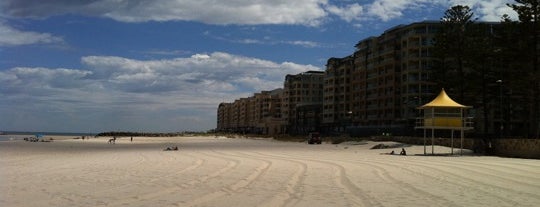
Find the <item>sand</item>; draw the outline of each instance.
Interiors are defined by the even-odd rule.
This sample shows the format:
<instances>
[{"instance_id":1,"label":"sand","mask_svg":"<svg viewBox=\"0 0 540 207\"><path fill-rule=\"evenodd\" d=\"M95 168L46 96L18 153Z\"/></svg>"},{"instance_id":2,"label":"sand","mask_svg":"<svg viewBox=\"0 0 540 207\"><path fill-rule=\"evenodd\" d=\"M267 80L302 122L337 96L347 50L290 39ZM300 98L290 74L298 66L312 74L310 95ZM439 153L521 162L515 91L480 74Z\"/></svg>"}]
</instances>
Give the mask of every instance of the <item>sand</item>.
<instances>
[{"instance_id":1,"label":"sand","mask_svg":"<svg viewBox=\"0 0 540 207\"><path fill-rule=\"evenodd\" d=\"M107 144L107 138L84 140L70 138L46 143L35 143L20 141L0 141L0 206L232 206L448 206L538 206L540 202L540 160L532 160L470 155L467 151L464 156L420 156L423 152L423 146L405 146L409 156L381 155L393 149L369 150L376 142L311 145L295 142L289 143L266 139L233 139L208 137L145 138L135 137L133 143L127 138L121 138L114 144ZM449 148L436 146L435 153L450 153ZM167 146L179 146L179 151L163 151Z\"/></svg>"}]
</instances>

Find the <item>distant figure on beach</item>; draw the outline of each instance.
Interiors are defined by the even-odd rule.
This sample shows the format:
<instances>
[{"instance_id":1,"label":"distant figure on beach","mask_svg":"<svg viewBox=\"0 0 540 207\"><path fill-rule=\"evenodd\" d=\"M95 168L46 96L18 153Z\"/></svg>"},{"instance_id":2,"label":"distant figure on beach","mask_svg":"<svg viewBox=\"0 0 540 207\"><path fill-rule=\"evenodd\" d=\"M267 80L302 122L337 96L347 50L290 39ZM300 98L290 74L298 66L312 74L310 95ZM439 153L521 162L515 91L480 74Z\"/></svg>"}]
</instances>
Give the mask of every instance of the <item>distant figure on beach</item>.
<instances>
[{"instance_id":1,"label":"distant figure on beach","mask_svg":"<svg viewBox=\"0 0 540 207\"><path fill-rule=\"evenodd\" d=\"M115 144L115 140L117 139L113 138L111 139L109 139L108 143L111 144Z\"/></svg>"},{"instance_id":2,"label":"distant figure on beach","mask_svg":"<svg viewBox=\"0 0 540 207\"><path fill-rule=\"evenodd\" d=\"M395 153L393 149L390 153L390 155L394 155Z\"/></svg>"},{"instance_id":3,"label":"distant figure on beach","mask_svg":"<svg viewBox=\"0 0 540 207\"><path fill-rule=\"evenodd\" d=\"M401 150L400 155L406 155L406 152L404 148L402 148L402 152Z\"/></svg>"},{"instance_id":4,"label":"distant figure on beach","mask_svg":"<svg viewBox=\"0 0 540 207\"><path fill-rule=\"evenodd\" d=\"M130 141L132 142L133 141L133 137L132 135Z\"/></svg>"},{"instance_id":5,"label":"distant figure on beach","mask_svg":"<svg viewBox=\"0 0 540 207\"><path fill-rule=\"evenodd\" d=\"M176 146L172 147L168 147L163 151L177 151L178 149L178 147Z\"/></svg>"}]
</instances>

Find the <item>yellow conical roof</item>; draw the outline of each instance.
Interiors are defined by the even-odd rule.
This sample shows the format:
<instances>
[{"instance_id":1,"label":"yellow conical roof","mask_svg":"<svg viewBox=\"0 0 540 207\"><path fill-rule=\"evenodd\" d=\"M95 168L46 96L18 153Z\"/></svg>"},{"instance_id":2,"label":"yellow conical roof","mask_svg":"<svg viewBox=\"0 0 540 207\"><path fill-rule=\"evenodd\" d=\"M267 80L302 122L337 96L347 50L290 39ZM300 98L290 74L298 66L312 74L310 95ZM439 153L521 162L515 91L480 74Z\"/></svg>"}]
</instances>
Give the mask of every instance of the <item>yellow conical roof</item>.
<instances>
[{"instance_id":1,"label":"yellow conical roof","mask_svg":"<svg viewBox=\"0 0 540 207\"><path fill-rule=\"evenodd\" d=\"M469 108L469 106L462 105L458 103L453 100L448 96L443 88L437 97L430 102L422 106L418 107L420 109L434 107L442 107L461 108Z\"/></svg>"}]
</instances>

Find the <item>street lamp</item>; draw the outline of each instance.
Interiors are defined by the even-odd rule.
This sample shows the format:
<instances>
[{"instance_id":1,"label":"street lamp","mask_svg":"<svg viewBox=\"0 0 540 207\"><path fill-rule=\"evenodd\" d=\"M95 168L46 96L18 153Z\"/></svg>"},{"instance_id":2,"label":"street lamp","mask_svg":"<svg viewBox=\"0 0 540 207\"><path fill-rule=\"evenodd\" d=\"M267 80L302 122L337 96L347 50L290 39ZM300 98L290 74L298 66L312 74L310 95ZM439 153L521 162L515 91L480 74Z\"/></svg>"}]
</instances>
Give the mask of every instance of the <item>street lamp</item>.
<instances>
[{"instance_id":1,"label":"street lamp","mask_svg":"<svg viewBox=\"0 0 540 207\"><path fill-rule=\"evenodd\" d=\"M347 118L346 116L348 123L346 125L348 126L345 126L344 131L346 131L346 127L351 127L352 125L352 116L353 112L351 111L347 111Z\"/></svg>"},{"instance_id":2,"label":"street lamp","mask_svg":"<svg viewBox=\"0 0 540 207\"><path fill-rule=\"evenodd\" d=\"M503 98L502 89L503 81L504 80L500 79L495 82L499 84L499 101L500 125L499 138L502 138L502 134L504 129L503 120Z\"/></svg>"}]
</instances>

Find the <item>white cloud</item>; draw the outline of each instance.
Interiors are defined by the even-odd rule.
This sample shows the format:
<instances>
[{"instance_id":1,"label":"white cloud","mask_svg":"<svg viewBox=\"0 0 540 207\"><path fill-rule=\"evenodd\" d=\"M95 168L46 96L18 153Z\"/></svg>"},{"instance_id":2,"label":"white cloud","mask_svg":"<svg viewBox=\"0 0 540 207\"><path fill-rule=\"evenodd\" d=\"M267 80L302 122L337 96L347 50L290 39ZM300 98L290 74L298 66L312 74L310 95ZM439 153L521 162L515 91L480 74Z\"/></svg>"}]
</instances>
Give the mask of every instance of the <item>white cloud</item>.
<instances>
[{"instance_id":1,"label":"white cloud","mask_svg":"<svg viewBox=\"0 0 540 207\"><path fill-rule=\"evenodd\" d=\"M513 3L513 0L373 0L372 2L361 5L357 4L357 3L339 7L335 5L327 5L326 10L330 13L338 16L342 19L348 22L356 22L369 21L375 19L379 19L383 21L388 21L403 17L405 11L410 11L408 12L414 11L423 12L424 9L436 7L443 8L443 11L455 5L466 5L472 8L476 16L483 21L499 21L501 16L504 14L508 14L512 17L517 17L514 11L505 4L508 3ZM441 12L440 16L442 17L443 13Z\"/></svg>"},{"instance_id":2,"label":"white cloud","mask_svg":"<svg viewBox=\"0 0 540 207\"><path fill-rule=\"evenodd\" d=\"M334 5L330 5L325 9L330 13L338 16L342 19L348 22L350 22L354 20L360 20L363 13L363 7L357 3L353 4L351 4L344 7L339 7Z\"/></svg>"},{"instance_id":3,"label":"white cloud","mask_svg":"<svg viewBox=\"0 0 540 207\"><path fill-rule=\"evenodd\" d=\"M287 41L286 44L297 45L308 48L322 47L323 46L319 43L311 41Z\"/></svg>"},{"instance_id":4,"label":"white cloud","mask_svg":"<svg viewBox=\"0 0 540 207\"><path fill-rule=\"evenodd\" d=\"M22 31L0 22L0 46L15 46L19 45L40 44L62 43L63 39L59 37L54 36L48 33L40 33L28 31Z\"/></svg>"},{"instance_id":5,"label":"white cloud","mask_svg":"<svg viewBox=\"0 0 540 207\"><path fill-rule=\"evenodd\" d=\"M100 79L104 79L115 82L117 87L129 90L156 92L183 90L187 88L194 88L198 89L191 92L199 94L206 87L215 88L212 84L222 85L225 83L230 83L248 88L236 88L236 90L247 91L269 90L279 87L282 82L285 75L291 73L295 74L308 70L320 70L313 66L305 66L288 63L279 64L274 62L253 58L233 55L226 53L216 52L211 54L197 54L187 58L181 58L158 60L142 61L118 57L100 56L93 56L83 57L82 61L93 73L89 78ZM245 83L241 80L247 80L246 77L250 80L255 80L260 79L259 83L252 84L251 82ZM273 86L272 88L260 88L260 86ZM268 83L275 83L272 85L268 85Z\"/></svg>"},{"instance_id":6,"label":"white cloud","mask_svg":"<svg viewBox=\"0 0 540 207\"><path fill-rule=\"evenodd\" d=\"M359 4L358 3L341 6L342 7L332 4L328 4L325 9L330 13L338 16L345 21L354 23L352 25L358 25L358 22L367 22L376 19L384 21L388 21L403 17L405 12L417 12L422 13L425 9L430 10L434 8L442 9L440 16L442 17L444 11L454 5L466 5L472 8L476 16L483 21L499 21L501 16L504 14L508 14L516 19L516 13L505 4L510 3L514 3L514 0L373 0L369 3Z\"/></svg>"},{"instance_id":7,"label":"white cloud","mask_svg":"<svg viewBox=\"0 0 540 207\"><path fill-rule=\"evenodd\" d=\"M210 129L215 121L216 107L221 102L249 96L256 92L281 88L286 75L321 69L310 65L302 65L290 62L277 63L271 61L219 52L207 54L196 54L191 57L145 61L112 56L89 56L81 58L83 69L17 67L0 71L0 80L3 84L0 88L0 116L9 117L9 121L0 121L0 125L7 126L12 124L16 116L26 115L20 119L39 125L48 120L43 117L72 116L74 120L54 120L60 122L80 122L75 127L89 127L98 130L108 129L112 127L132 126L136 128L122 130L143 130L147 127L154 130L170 131L187 129L198 130ZM178 123L164 123L163 120L175 120L179 117L198 121L177 126ZM99 120L98 123L86 123L82 117L89 117L88 120ZM134 115L145 121L145 123L134 123ZM16 111L20 114L15 114L9 111Z\"/></svg>"},{"instance_id":8,"label":"white cloud","mask_svg":"<svg viewBox=\"0 0 540 207\"><path fill-rule=\"evenodd\" d=\"M131 52L137 53L149 55L154 56L181 56L186 55L191 53L190 51L178 50L172 50L154 49L150 49L152 50L142 51L133 51Z\"/></svg>"},{"instance_id":9,"label":"white cloud","mask_svg":"<svg viewBox=\"0 0 540 207\"><path fill-rule=\"evenodd\" d=\"M269 45L276 45L281 44L299 46L307 48L311 48L324 47L326 46L322 43L314 42L315 41L301 40L294 40L290 41L282 40L276 40L266 36L261 39L245 38L247 39L237 39L216 35L215 35L208 31L206 31L202 34L211 38L218 40L235 43L246 44Z\"/></svg>"},{"instance_id":10,"label":"white cloud","mask_svg":"<svg viewBox=\"0 0 540 207\"><path fill-rule=\"evenodd\" d=\"M509 7L505 5L508 3L515 3L515 0L452 0L449 6L454 5L466 5L470 7L478 18L482 21L500 21L501 15L508 14L512 18L517 20L517 16L516 12Z\"/></svg>"},{"instance_id":11,"label":"white cloud","mask_svg":"<svg viewBox=\"0 0 540 207\"><path fill-rule=\"evenodd\" d=\"M264 44L266 43L260 40L254 39L242 39L240 40L234 41L232 42L236 42L244 44Z\"/></svg>"},{"instance_id":12,"label":"white cloud","mask_svg":"<svg viewBox=\"0 0 540 207\"><path fill-rule=\"evenodd\" d=\"M258 1L244 0L225 1L203 0L163 0L159 1L149 0L135 0L125 1L107 0L85 1L60 0L52 1L30 1L22 2L15 0L8 0L1 5L6 14L14 16L33 17L45 17L58 14L75 13L97 16L107 17L124 22L167 21L195 21L218 25L237 24L247 25L258 24L287 24L318 25L327 14L322 7L328 0L297 0L293 1L277 0Z\"/></svg>"},{"instance_id":13,"label":"white cloud","mask_svg":"<svg viewBox=\"0 0 540 207\"><path fill-rule=\"evenodd\" d=\"M370 5L366 5L367 11L367 15L371 18L377 18L383 21L387 21L398 18L402 17L404 11L409 10L417 10L421 9L426 4L438 4L439 1L435 0L374 0Z\"/></svg>"},{"instance_id":14,"label":"white cloud","mask_svg":"<svg viewBox=\"0 0 540 207\"><path fill-rule=\"evenodd\" d=\"M259 44L274 45L281 44L298 46L306 48L312 48L325 47L324 44L312 41L303 40L283 41L273 40L268 38L267 38L263 40L256 40L252 39L251 41L243 41L238 43L249 44Z\"/></svg>"},{"instance_id":15,"label":"white cloud","mask_svg":"<svg viewBox=\"0 0 540 207\"><path fill-rule=\"evenodd\" d=\"M62 89L79 88L84 85L79 80L93 73L89 71L59 68L57 69L39 68L17 67L5 71L1 71L0 75L3 86L4 92L9 92L10 89L16 89L20 90L22 89L30 91L38 91L50 89ZM40 94L32 94L36 96Z\"/></svg>"},{"instance_id":16,"label":"white cloud","mask_svg":"<svg viewBox=\"0 0 540 207\"><path fill-rule=\"evenodd\" d=\"M515 2L511 0L373 0L363 3L351 3L352 1L322 0L296 0L292 1L282 0L253 1L249 0L224 0L220 1L208 0L163 0L159 1L147 0L132 0L128 1L106 0L84 1L61 0L49 1L30 0L26 1L7 0L0 3L0 10L5 16L20 17L34 17L41 18L55 15L71 13L94 16L105 17L124 22L171 21L190 21L201 22L209 24L226 25L232 24L239 25L279 24L317 26L328 21L329 15L336 15L341 19L354 25L360 22L367 22L375 20L389 21L403 16L405 12L413 12L435 7L444 9L459 4L471 6L480 19L490 21L498 20L501 15L507 13L515 18L515 13L504 4ZM259 43L251 39L244 39L250 43Z\"/></svg>"}]
</instances>

